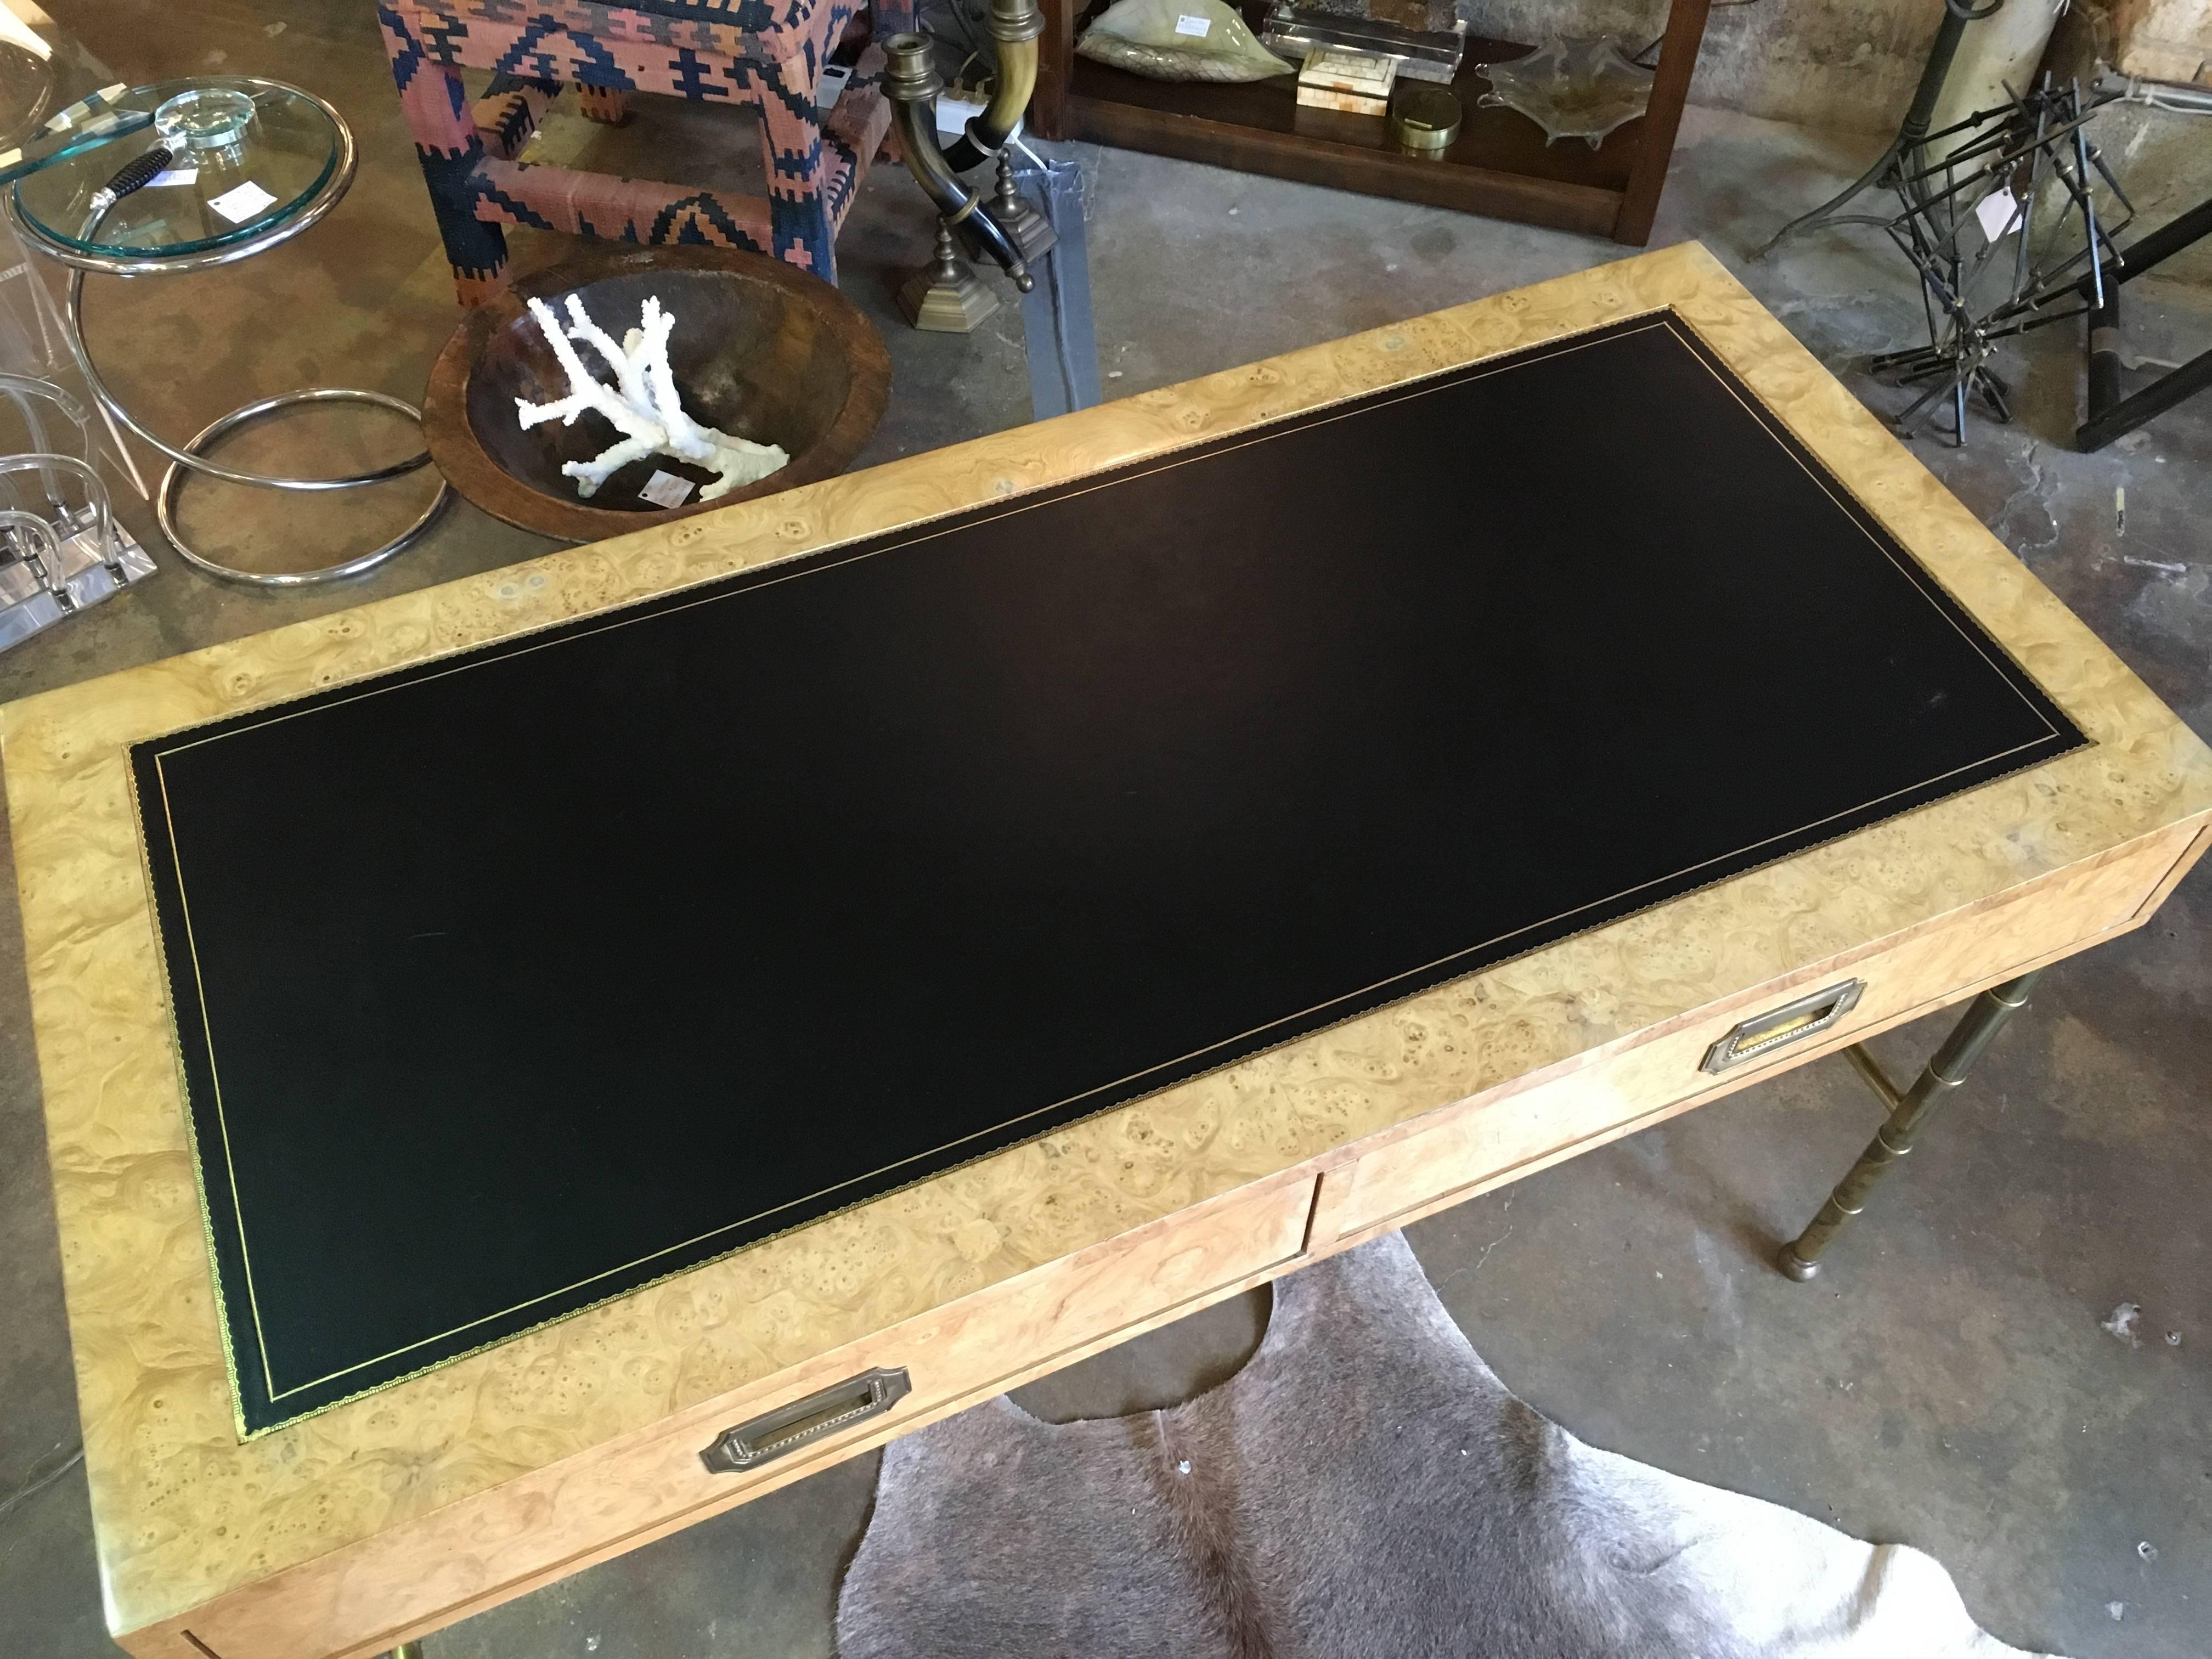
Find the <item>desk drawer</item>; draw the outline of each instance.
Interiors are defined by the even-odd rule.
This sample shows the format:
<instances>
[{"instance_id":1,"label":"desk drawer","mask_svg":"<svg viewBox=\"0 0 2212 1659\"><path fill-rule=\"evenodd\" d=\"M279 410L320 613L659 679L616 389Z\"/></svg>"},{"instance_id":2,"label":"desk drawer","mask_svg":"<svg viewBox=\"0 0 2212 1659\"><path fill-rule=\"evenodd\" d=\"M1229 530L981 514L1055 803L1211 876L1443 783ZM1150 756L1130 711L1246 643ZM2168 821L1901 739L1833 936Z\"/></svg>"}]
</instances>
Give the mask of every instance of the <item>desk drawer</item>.
<instances>
[{"instance_id":1,"label":"desk drawer","mask_svg":"<svg viewBox=\"0 0 2212 1659\"><path fill-rule=\"evenodd\" d=\"M1302 1249L1316 1186L1312 1175L1300 1172L1227 1195L1018 1277L793 1372L770 1394L748 1390L745 1407L773 1415L820 1389L815 1377L849 1365L848 1376L830 1379L823 1403L833 1414L848 1390L857 1405L866 1371L895 1368L904 1374L912 1393L880 1413L882 1422L858 1421L790 1454L800 1474L979 1401L1188 1312L1225 1289L1238 1287L1290 1262ZM781 1482L793 1473L769 1463L754 1471L711 1474L702 1491L709 1500ZM726 1427L716 1430L714 1444L726 1445Z\"/></svg>"},{"instance_id":2,"label":"desk drawer","mask_svg":"<svg viewBox=\"0 0 2212 1659\"><path fill-rule=\"evenodd\" d=\"M753 1385L423 1517L414 1524L312 1561L167 1622L118 1638L145 1659L362 1659L707 1517L1156 1325L1280 1269L1300 1253L1313 1201L1315 1175L1300 1169L1139 1227L1093 1248L1036 1267ZM859 1386L868 1372L902 1372L905 1389ZM799 1421L759 1422L822 1394ZM878 1393L894 1394L887 1409L853 1416ZM732 1448L726 1431L750 1422L760 1425Z\"/></svg>"},{"instance_id":3,"label":"desk drawer","mask_svg":"<svg viewBox=\"0 0 2212 1659\"><path fill-rule=\"evenodd\" d=\"M1900 1023L2135 923L2186 848L2186 837L2164 836L2100 865L2065 875L1891 945L1878 945L1729 1000L1648 1038L1599 1055L1580 1069L1528 1085L1511 1085L1431 1115L1363 1152L1351 1168L1332 1171L1317 1213L1316 1249L1403 1223Z\"/></svg>"}]
</instances>

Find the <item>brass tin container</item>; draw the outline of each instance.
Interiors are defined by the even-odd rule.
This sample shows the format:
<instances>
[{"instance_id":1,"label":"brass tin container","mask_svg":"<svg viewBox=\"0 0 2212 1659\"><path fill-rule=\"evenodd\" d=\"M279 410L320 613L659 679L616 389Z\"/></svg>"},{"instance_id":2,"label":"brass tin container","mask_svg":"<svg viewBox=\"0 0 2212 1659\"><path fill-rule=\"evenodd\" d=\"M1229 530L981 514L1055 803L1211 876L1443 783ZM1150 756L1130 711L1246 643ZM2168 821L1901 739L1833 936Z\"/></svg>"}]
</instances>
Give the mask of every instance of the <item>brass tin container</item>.
<instances>
[{"instance_id":1,"label":"brass tin container","mask_svg":"<svg viewBox=\"0 0 2212 1659\"><path fill-rule=\"evenodd\" d=\"M1409 151L1437 155L1450 147L1459 134L1462 116L1462 103L1452 93L1431 84L1401 85L1390 107L1389 129L1393 140Z\"/></svg>"}]
</instances>

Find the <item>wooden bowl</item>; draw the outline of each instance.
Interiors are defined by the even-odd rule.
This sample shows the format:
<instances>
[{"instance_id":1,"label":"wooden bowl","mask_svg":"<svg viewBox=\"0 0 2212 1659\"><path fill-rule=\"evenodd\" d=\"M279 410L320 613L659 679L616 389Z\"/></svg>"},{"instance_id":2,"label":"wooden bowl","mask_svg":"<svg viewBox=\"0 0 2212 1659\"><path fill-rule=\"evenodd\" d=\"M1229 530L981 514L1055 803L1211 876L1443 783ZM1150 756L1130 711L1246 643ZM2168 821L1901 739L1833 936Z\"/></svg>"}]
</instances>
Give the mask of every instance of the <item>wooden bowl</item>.
<instances>
[{"instance_id":1,"label":"wooden bowl","mask_svg":"<svg viewBox=\"0 0 2212 1659\"><path fill-rule=\"evenodd\" d=\"M424 404L424 430L434 464L465 498L505 521L549 536L587 542L781 491L842 472L872 434L888 401L889 358L882 337L854 305L822 280L769 257L708 246L605 246L515 281L506 291L472 309L435 361ZM754 484L667 510L638 495L656 471L707 483L714 474L666 454L644 458L619 469L589 499L580 499L562 464L590 459L621 436L596 412L521 429L515 399L551 403L568 394L568 382L526 303L542 297L566 320L565 296L579 293L592 319L617 341L637 325L644 299L655 295L676 319L669 349L672 372L684 409L701 423L788 452L788 464ZM580 344L581 360L608 378L595 352Z\"/></svg>"}]
</instances>

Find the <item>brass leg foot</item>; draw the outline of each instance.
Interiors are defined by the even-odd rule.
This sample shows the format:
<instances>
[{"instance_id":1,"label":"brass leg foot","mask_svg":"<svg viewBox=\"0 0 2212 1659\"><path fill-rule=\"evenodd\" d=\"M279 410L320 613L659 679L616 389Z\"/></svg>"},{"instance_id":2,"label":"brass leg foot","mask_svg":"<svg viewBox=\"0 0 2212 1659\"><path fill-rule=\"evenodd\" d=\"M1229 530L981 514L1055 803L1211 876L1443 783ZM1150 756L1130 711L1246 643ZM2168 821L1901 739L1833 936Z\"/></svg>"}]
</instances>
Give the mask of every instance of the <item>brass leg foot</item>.
<instances>
[{"instance_id":1,"label":"brass leg foot","mask_svg":"<svg viewBox=\"0 0 2212 1659\"><path fill-rule=\"evenodd\" d=\"M424 1659L424 1650L422 1644L418 1642L403 1643L386 1656L386 1659Z\"/></svg>"},{"instance_id":2,"label":"brass leg foot","mask_svg":"<svg viewBox=\"0 0 2212 1659\"><path fill-rule=\"evenodd\" d=\"M1796 1282L1807 1282L1815 1278L1820 1270L1818 1261L1808 1261L1799 1257L1795 1243L1783 1246L1777 1255L1777 1266L1784 1275Z\"/></svg>"},{"instance_id":3,"label":"brass leg foot","mask_svg":"<svg viewBox=\"0 0 2212 1659\"><path fill-rule=\"evenodd\" d=\"M2002 1028L2028 1001L2039 970L1982 993L1908 1091L1899 1095L1863 1049L1855 1046L1845 1053L1891 1110L1890 1116L1802 1235L1777 1255L1778 1268L1793 1280L1804 1283L1817 1276L1821 1254L1849 1219L1859 1213L1888 1169L1910 1153L1918 1131Z\"/></svg>"}]
</instances>

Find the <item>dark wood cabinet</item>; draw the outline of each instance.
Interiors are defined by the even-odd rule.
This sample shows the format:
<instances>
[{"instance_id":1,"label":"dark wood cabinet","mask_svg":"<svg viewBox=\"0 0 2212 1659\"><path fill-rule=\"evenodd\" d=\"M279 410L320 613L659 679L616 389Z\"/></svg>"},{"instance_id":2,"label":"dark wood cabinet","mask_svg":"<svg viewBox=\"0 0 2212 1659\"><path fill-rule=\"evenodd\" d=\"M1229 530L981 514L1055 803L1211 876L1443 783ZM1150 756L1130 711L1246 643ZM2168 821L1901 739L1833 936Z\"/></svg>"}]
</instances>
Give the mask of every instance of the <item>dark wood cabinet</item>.
<instances>
[{"instance_id":1,"label":"dark wood cabinet","mask_svg":"<svg viewBox=\"0 0 2212 1659\"><path fill-rule=\"evenodd\" d=\"M1635 246L1649 242L1711 0L1674 0L1646 115L1615 131L1595 150L1579 139L1546 145L1541 130L1517 112L1476 104L1488 87L1479 65L1521 56L1529 45L1471 38L1454 89L1466 112L1459 138L1444 152L1418 155L1395 146L1382 118L1299 106L1288 78L1240 84L1158 82L1075 56L1074 42L1097 0L1044 0L1047 26L1030 124L1045 138L1085 140L1256 173L1600 235Z\"/></svg>"}]
</instances>

